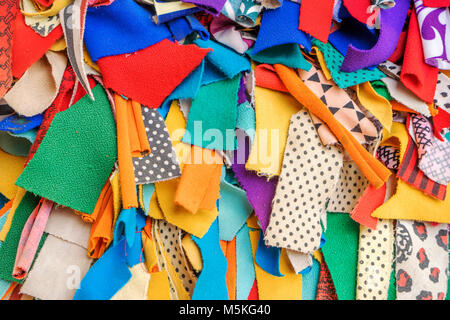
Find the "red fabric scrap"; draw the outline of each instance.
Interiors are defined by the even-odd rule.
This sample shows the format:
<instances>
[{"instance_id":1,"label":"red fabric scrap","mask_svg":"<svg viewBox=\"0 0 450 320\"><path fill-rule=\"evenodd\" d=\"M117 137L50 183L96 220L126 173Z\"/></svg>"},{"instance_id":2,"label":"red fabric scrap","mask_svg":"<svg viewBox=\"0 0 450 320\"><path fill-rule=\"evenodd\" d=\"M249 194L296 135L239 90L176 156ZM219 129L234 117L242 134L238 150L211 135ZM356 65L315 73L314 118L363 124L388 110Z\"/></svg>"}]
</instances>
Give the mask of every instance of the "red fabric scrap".
<instances>
[{"instance_id":1,"label":"red fabric scrap","mask_svg":"<svg viewBox=\"0 0 450 320\"><path fill-rule=\"evenodd\" d=\"M300 6L299 29L303 31L308 33L322 42L327 43L331 28L332 19L334 3L334 0L302 0Z\"/></svg>"},{"instance_id":2,"label":"red fabric scrap","mask_svg":"<svg viewBox=\"0 0 450 320\"><path fill-rule=\"evenodd\" d=\"M370 215L380 206L384 203L386 192L386 183L383 186L377 189L371 185L368 186L359 200L356 206L350 214L350 217L357 222L372 229L376 229L378 220Z\"/></svg>"}]
</instances>

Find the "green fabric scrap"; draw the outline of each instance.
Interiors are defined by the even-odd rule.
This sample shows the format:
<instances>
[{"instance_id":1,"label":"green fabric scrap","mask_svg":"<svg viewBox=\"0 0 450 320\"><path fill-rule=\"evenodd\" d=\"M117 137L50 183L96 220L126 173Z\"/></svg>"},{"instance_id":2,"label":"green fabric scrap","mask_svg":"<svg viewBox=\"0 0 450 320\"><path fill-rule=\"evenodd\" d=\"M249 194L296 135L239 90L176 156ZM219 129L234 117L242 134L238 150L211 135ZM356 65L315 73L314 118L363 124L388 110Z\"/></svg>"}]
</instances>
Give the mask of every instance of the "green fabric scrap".
<instances>
[{"instance_id":1,"label":"green fabric scrap","mask_svg":"<svg viewBox=\"0 0 450 320\"><path fill-rule=\"evenodd\" d=\"M344 56L339 53L330 43L325 44L317 39L313 39L312 44L313 46L317 46L322 53L323 53L326 65L328 68L335 83L341 88L345 88L368 81L378 80L385 77L386 75L376 68L372 70L366 69L361 69L357 71L353 72L341 72L340 69L344 59Z\"/></svg>"},{"instance_id":2,"label":"green fabric scrap","mask_svg":"<svg viewBox=\"0 0 450 320\"><path fill-rule=\"evenodd\" d=\"M350 218L349 214L337 213L332 213L328 212L327 217L327 229L324 235L326 241L321 249L326 263L327 264L336 290L337 296L339 300L356 300L356 294L357 265L358 257L359 233L359 224Z\"/></svg>"},{"instance_id":3,"label":"green fabric scrap","mask_svg":"<svg viewBox=\"0 0 450 320\"><path fill-rule=\"evenodd\" d=\"M86 95L68 109L55 115L49 129L36 153L16 182L17 185L27 190L57 203L88 214L92 213L103 186L110 174L117 157L116 132L115 121L105 92L101 85L96 85L92 91L96 100L94 102Z\"/></svg>"},{"instance_id":4,"label":"green fabric scrap","mask_svg":"<svg viewBox=\"0 0 450 320\"><path fill-rule=\"evenodd\" d=\"M235 129L237 120L237 104L238 98L237 94L239 88L241 75L239 74L233 78L220 81L205 85L201 87L191 106L188 117L186 132L182 139L183 142L198 146L206 149L225 150L234 150L236 147Z\"/></svg>"},{"instance_id":5,"label":"green fabric scrap","mask_svg":"<svg viewBox=\"0 0 450 320\"><path fill-rule=\"evenodd\" d=\"M371 82L372 87L376 92L376 93L380 95L389 101L393 99L388 90L386 85L385 85L383 81L377 80Z\"/></svg>"},{"instance_id":6,"label":"green fabric scrap","mask_svg":"<svg viewBox=\"0 0 450 320\"><path fill-rule=\"evenodd\" d=\"M311 69L312 65L306 60L301 52L298 44L294 44L290 43L269 48L265 50L261 51L254 55L252 53L252 49L247 52L252 60L262 63L273 64L282 64L288 67L297 68L302 69L308 71Z\"/></svg>"}]
</instances>

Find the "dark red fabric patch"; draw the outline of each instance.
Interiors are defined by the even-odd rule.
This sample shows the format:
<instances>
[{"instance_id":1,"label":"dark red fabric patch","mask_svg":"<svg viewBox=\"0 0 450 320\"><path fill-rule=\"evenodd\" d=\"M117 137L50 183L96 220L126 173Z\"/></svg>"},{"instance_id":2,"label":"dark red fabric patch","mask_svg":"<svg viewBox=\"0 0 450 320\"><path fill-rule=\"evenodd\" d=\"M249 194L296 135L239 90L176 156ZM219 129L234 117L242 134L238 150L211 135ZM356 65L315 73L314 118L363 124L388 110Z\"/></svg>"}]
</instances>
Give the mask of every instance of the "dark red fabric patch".
<instances>
[{"instance_id":1,"label":"dark red fabric patch","mask_svg":"<svg viewBox=\"0 0 450 320\"><path fill-rule=\"evenodd\" d=\"M140 50L133 54L125 54L105 57L98 60L98 65L103 76L105 86L113 90L119 94L123 95L151 108L158 108L169 94L199 65L210 49L202 49L195 45L180 45L166 39L145 49Z\"/></svg>"}]
</instances>

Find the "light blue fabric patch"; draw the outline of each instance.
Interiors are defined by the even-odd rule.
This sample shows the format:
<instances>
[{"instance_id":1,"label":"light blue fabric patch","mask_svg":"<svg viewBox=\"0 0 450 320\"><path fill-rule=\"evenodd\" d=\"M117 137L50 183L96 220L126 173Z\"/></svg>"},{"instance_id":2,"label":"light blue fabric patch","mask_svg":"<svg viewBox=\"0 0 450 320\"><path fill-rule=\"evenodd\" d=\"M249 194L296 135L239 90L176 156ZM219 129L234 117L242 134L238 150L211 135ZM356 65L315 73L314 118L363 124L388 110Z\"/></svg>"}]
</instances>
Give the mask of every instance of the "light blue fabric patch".
<instances>
[{"instance_id":1,"label":"light blue fabric patch","mask_svg":"<svg viewBox=\"0 0 450 320\"><path fill-rule=\"evenodd\" d=\"M250 103L246 101L238 106L237 111L237 119L236 128L243 130L250 138L252 142L253 141L256 129L256 123L255 110L251 107Z\"/></svg>"},{"instance_id":2,"label":"light blue fabric patch","mask_svg":"<svg viewBox=\"0 0 450 320\"><path fill-rule=\"evenodd\" d=\"M155 187L153 183L149 183L151 184L143 184L143 198L145 215L149 216L148 215L149 211L149 206L151 198L155 190Z\"/></svg>"},{"instance_id":3,"label":"light blue fabric patch","mask_svg":"<svg viewBox=\"0 0 450 320\"><path fill-rule=\"evenodd\" d=\"M224 180L226 167L222 166L222 179L220 185L219 214L218 216L220 240L232 241L235 236L245 223L251 214L253 209L249 203L244 190L232 185Z\"/></svg>"},{"instance_id":4,"label":"light blue fabric patch","mask_svg":"<svg viewBox=\"0 0 450 320\"><path fill-rule=\"evenodd\" d=\"M302 300L315 300L316 298L317 283L318 283L320 267L320 263L313 258L313 263L310 272L307 273L302 275Z\"/></svg>"},{"instance_id":5,"label":"light blue fabric patch","mask_svg":"<svg viewBox=\"0 0 450 320\"><path fill-rule=\"evenodd\" d=\"M193 241L197 244L201 252L203 263L203 267L195 286L192 297L192 300L228 300L229 298L226 283L227 261L220 246L219 237L219 231L218 218L212 224L206 234L201 238L192 236Z\"/></svg>"}]
</instances>

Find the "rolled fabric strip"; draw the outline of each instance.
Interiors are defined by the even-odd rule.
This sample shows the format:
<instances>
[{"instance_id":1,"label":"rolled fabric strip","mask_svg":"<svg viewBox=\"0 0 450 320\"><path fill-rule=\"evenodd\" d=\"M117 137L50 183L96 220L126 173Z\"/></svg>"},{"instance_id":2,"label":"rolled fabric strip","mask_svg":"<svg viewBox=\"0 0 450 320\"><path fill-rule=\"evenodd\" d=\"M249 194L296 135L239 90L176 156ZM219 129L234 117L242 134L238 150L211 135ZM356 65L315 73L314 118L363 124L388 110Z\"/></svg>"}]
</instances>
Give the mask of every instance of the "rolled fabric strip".
<instances>
[{"instance_id":1,"label":"rolled fabric strip","mask_svg":"<svg viewBox=\"0 0 450 320\"><path fill-rule=\"evenodd\" d=\"M355 138L337 121L329 110L319 98L313 94L309 88L305 85L293 70L282 65L275 64L275 69L283 83L295 99L304 105L307 109L321 120L327 124L330 129L349 154L352 159L375 188L381 187L391 174L390 170L388 169L357 142Z\"/></svg>"}]
</instances>

